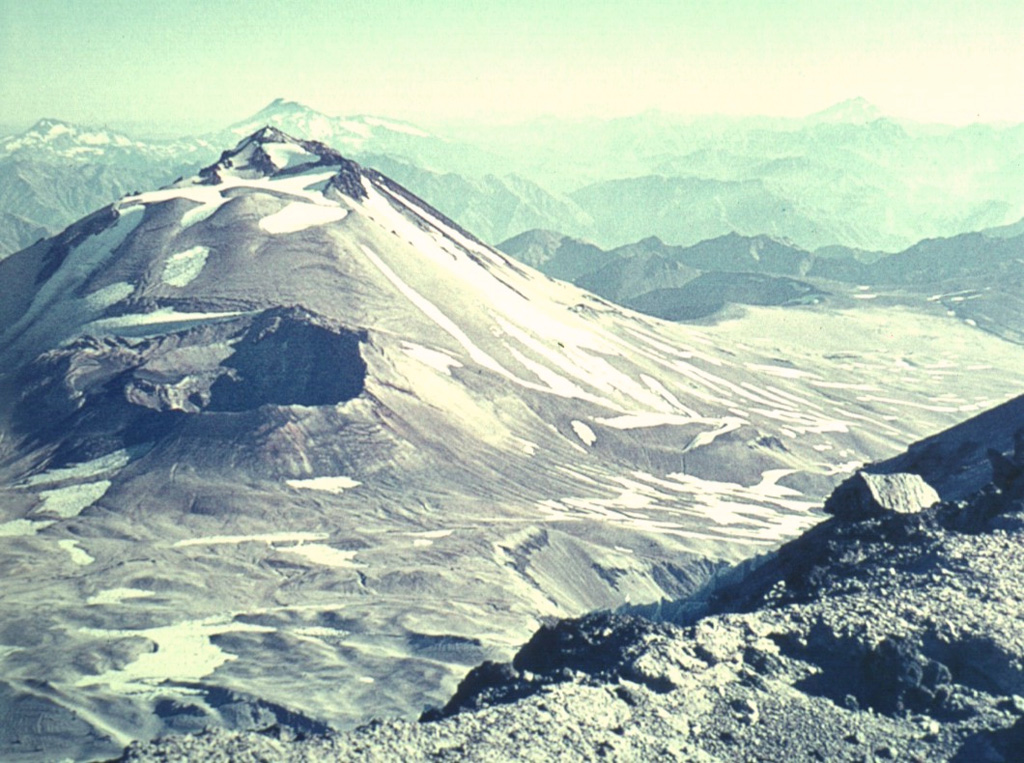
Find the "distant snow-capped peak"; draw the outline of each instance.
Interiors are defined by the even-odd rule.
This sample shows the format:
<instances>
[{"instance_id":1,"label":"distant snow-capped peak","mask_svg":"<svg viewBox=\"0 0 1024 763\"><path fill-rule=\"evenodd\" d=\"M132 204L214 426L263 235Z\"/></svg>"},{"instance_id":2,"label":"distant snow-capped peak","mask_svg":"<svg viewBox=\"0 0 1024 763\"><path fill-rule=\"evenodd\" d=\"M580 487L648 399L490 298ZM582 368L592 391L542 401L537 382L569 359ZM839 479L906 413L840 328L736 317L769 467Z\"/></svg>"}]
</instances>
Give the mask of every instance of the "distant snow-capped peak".
<instances>
[{"instance_id":1,"label":"distant snow-capped peak","mask_svg":"<svg viewBox=\"0 0 1024 763\"><path fill-rule=\"evenodd\" d=\"M867 124L886 117L884 113L876 106L861 96L844 100L810 116L810 120L818 122L856 124Z\"/></svg>"},{"instance_id":2,"label":"distant snow-capped peak","mask_svg":"<svg viewBox=\"0 0 1024 763\"><path fill-rule=\"evenodd\" d=\"M265 125L273 126L287 133L301 135L310 139L354 149L361 149L372 139L396 137L430 138L430 134L416 126L405 122L368 115L345 117L333 117L292 100L277 98L254 115L231 126L229 130L232 134L240 136L248 135Z\"/></svg>"},{"instance_id":3,"label":"distant snow-capped peak","mask_svg":"<svg viewBox=\"0 0 1024 763\"><path fill-rule=\"evenodd\" d=\"M108 147L126 148L138 145L125 135L105 129L92 129L55 119L43 118L23 133L4 139L0 146L0 154L9 154L22 150L46 150L58 152L84 153L97 153Z\"/></svg>"}]
</instances>

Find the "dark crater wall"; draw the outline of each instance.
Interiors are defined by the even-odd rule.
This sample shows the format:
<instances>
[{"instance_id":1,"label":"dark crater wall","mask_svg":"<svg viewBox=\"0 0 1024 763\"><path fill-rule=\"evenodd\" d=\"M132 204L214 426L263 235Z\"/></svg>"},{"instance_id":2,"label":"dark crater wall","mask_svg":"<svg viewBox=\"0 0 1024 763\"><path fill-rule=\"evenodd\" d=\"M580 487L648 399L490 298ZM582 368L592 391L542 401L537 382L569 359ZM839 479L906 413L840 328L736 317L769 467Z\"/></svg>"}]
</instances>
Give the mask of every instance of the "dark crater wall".
<instances>
[{"instance_id":1,"label":"dark crater wall","mask_svg":"<svg viewBox=\"0 0 1024 763\"><path fill-rule=\"evenodd\" d=\"M18 433L37 443L55 447L57 462L87 460L124 447L158 439L193 419L205 420L207 415L254 411L264 406L332 406L355 398L363 392L367 368L359 347L368 337L365 331L346 328L300 308L274 308L253 316L203 324L189 329L149 338L87 337L38 357L19 377L20 398L15 403L12 420Z\"/></svg>"},{"instance_id":2,"label":"dark crater wall","mask_svg":"<svg viewBox=\"0 0 1024 763\"><path fill-rule=\"evenodd\" d=\"M220 364L230 370L211 384L209 402L204 408L213 411L246 411L266 404L315 406L337 404L357 397L364 389L366 366L358 345L368 337L365 332L329 327L286 313L264 313L235 346L235 353Z\"/></svg>"}]
</instances>

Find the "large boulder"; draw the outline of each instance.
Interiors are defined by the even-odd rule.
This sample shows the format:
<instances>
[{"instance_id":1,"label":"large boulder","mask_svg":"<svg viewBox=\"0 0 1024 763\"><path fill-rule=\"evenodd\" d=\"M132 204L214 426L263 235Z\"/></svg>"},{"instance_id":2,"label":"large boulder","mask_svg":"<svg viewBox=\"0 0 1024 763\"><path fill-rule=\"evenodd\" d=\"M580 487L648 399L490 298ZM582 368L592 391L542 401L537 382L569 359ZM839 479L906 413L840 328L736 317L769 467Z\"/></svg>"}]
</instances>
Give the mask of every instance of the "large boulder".
<instances>
[{"instance_id":1,"label":"large boulder","mask_svg":"<svg viewBox=\"0 0 1024 763\"><path fill-rule=\"evenodd\" d=\"M919 475L907 473L877 474L860 471L840 485L825 502L824 510L840 519L855 521L879 517L889 513L917 513L939 502L940 498L937 492Z\"/></svg>"}]
</instances>

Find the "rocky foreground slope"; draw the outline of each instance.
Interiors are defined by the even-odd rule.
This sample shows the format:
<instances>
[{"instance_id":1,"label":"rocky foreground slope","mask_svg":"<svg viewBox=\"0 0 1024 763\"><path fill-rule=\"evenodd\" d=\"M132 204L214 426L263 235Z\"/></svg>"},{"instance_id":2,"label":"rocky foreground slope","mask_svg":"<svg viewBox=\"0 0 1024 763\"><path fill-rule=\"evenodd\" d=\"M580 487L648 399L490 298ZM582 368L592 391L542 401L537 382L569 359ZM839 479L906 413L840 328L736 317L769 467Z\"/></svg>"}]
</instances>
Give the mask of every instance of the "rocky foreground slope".
<instances>
[{"instance_id":1,"label":"rocky foreground slope","mask_svg":"<svg viewBox=\"0 0 1024 763\"><path fill-rule=\"evenodd\" d=\"M279 725L260 733L214 731L131 746L121 760L503 760L606 759L625 760L1014 761L1024 749L1024 596L1019 585L1024 569L1024 438L1008 444L1006 434L1021 423L1022 399L1003 406L987 441L963 439L991 414L916 447L918 466L925 451L943 455L947 478L937 478L939 492L965 497L928 505L938 495L917 475L858 474L838 489L825 506L833 517L696 598L659 608L679 625L635 616L600 614L548 624L508 664L485 663L469 674L445 708L427 713L420 722L375 722L345 734L301 736ZM976 474L982 460L988 460L990 476L965 486L964 475ZM959 464L948 461L949 447L959 450Z\"/></svg>"}]
</instances>

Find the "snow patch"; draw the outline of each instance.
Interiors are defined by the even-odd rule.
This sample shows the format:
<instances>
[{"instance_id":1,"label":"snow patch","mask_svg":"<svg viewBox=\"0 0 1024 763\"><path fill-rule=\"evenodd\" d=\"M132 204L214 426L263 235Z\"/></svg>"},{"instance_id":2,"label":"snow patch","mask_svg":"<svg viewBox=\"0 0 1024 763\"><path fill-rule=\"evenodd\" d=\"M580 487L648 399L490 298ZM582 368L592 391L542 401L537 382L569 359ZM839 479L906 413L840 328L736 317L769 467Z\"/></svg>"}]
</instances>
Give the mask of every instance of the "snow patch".
<instances>
[{"instance_id":1,"label":"snow patch","mask_svg":"<svg viewBox=\"0 0 1024 763\"><path fill-rule=\"evenodd\" d=\"M83 549L78 547L78 541L70 539L58 540L58 546L69 553L74 564L81 566L87 566L96 560Z\"/></svg>"},{"instance_id":2,"label":"snow patch","mask_svg":"<svg viewBox=\"0 0 1024 763\"><path fill-rule=\"evenodd\" d=\"M358 552L353 550L341 550L325 544L302 544L281 550L285 553L298 555L315 564L335 568L357 569L366 566L353 562L354 558Z\"/></svg>"},{"instance_id":3,"label":"snow patch","mask_svg":"<svg viewBox=\"0 0 1024 763\"><path fill-rule=\"evenodd\" d=\"M98 592L86 600L86 604L90 606L105 605L115 605L127 600L143 598L148 598L154 596L153 591L139 589L128 587L118 587L116 588L103 590Z\"/></svg>"},{"instance_id":4,"label":"snow patch","mask_svg":"<svg viewBox=\"0 0 1024 763\"><path fill-rule=\"evenodd\" d=\"M180 223L183 230L207 219L222 206L226 200L221 198L217 201L201 204L186 211L181 218Z\"/></svg>"},{"instance_id":5,"label":"snow patch","mask_svg":"<svg viewBox=\"0 0 1024 763\"><path fill-rule=\"evenodd\" d=\"M183 287L192 282L200 274L206 263L210 251L208 247L197 245L187 250L173 254L166 261L162 276L164 283L176 287Z\"/></svg>"},{"instance_id":6,"label":"snow patch","mask_svg":"<svg viewBox=\"0 0 1024 763\"><path fill-rule=\"evenodd\" d=\"M134 293L135 288L132 284L125 282L116 282L86 295L85 300L89 308L95 311L102 311L118 302L127 298Z\"/></svg>"},{"instance_id":7,"label":"snow patch","mask_svg":"<svg viewBox=\"0 0 1024 763\"><path fill-rule=\"evenodd\" d=\"M306 479L295 479L287 480L286 484L291 487L296 489L321 491L336 494L340 494L347 490L357 487L363 483L344 476L326 476Z\"/></svg>"},{"instance_id":8,"label":"snow patch","mask_svg":"<svg viewBox=\"0 0 1024 763\"><path fill-rule=\"evenodd\" d=\"M58 123L51 125L44 138L52 139L65 134L72 134L73 130L67 125Z\"/></svg>"},{"instance_id":9,"label":"snow patch","mask_svg":"<svg viewBox=\"0 0 1024 763\"><path fill-rule=\"evenodd\" d=\"M25 519L14 519L0 524L0 537L25 537L34 535L39 531L55 523L52 521L33 521Z\"/></svg>"},{"instance_id":10,"label":"snow patch","mask_svg":"<svg viewBox=\"0 0 1024 763\"><path fill-rule=\"evenodd\" d=\"M38 495L43 501L42 505L33 511L33 515L42 515L55 516L65 519L73 518L86 508L100 499L107 491L111 485L110 481L103 480L97 482L70 486L43 491Z\"/></svg>"},{"instance_id":11,"label":"snow patch","mask_svg":"<svg viewBox=\"0 0 1024 763\"><path fill-rule=\"evenodd\" d=\"M259 225L262 230L272 234L294 233L312 227L326 224L343 219L347 214L347 210L340 207L331 207L303 202L291 202L279 211L260 220Z\"/></svg>"},{"instance_id":12,"label":"snow patch","mask_svg":"<svg viewBox=\"0 0 1024 763\"><path fill-rule=\"evenodd\" d=\"M95 146L107 145L111 143L111 139L108 133L82 133L78 136L78 140L82 143Z\"/></svg>"},{"instance_id":13,"label":"snow patch","mask_svg":"<svg viewBox=\"0 0 1024 763\"><path fill-rule=\"evenodd\" d=\"M710 422L719 423L717 419L713 420L672 413L638 412L607 418L599 418L595 420L601 425L620 430L628 430L640 428L648 428L660 426L682 426Z\"/></svg>"},{"instance_id":14,"label":"snow patch","mask_svg":"<svg viewBox=\"0 0 1024 763\"><path fill-rule=\"evenodd\" d=\"M578 420L573 420L571 423L572 428L579 439L587 446L591 446L596 442L597 437L593 430L586 424Z\"/></svg>"},{"instance_id":15,"label":"snow patch","mask_svg":"<svg viewBox=\"0 0 1024 763\"><path fill-rule=\"evenodd\" d=\"M411 537L431 539L438 539L451 536L455 531L451 529L438 530L417 532L410 532L405 534Z\"/></svg>"},{"instance_id":16,"label":"snow patch","mask_svg":"<svg viewBox=\"0 0 1024 763\"><path fill-rule=\"evenodd\" d=\"M76 681L77 686L109 685L113 692L125 694L149 694L159 690L159 685L168 681L198 681L214 672L219 666L238 658L211 642L211 637L227 633L241 632L272 633L274 628L235 621L230 618L209 618L204 620L182 622L166 626L137 630L124 629L118 630L83 629L84 633L106 640L117 638L145 638L155 643L155 650L143 654L120 670L110 670L98 676L85 676Z\"/></svg>"},{"instance_id":17,"label":"snow patch","mask_svg":"<svg viewBox=\"0 0 1024 763\"><path fill-rule=\"evenodd\" d=\"M307 151L299 145L287 143L266 143L261 146L277 169L286 169L313 161L319 161L319 157Z\"/></svg>"},{"instance_id":18,"label":"snow patch","mask_svg":"<svg viewBox=\"0 0 1024 763\"><path fill-rule=\"evenodd\" d=\"M66 480L93 478L124 467L131 461L131 454L127 449L119 450L97 459L43 472L25 479L19 486L32 486L52 484Z\"/></svg>"}]
</instances>

